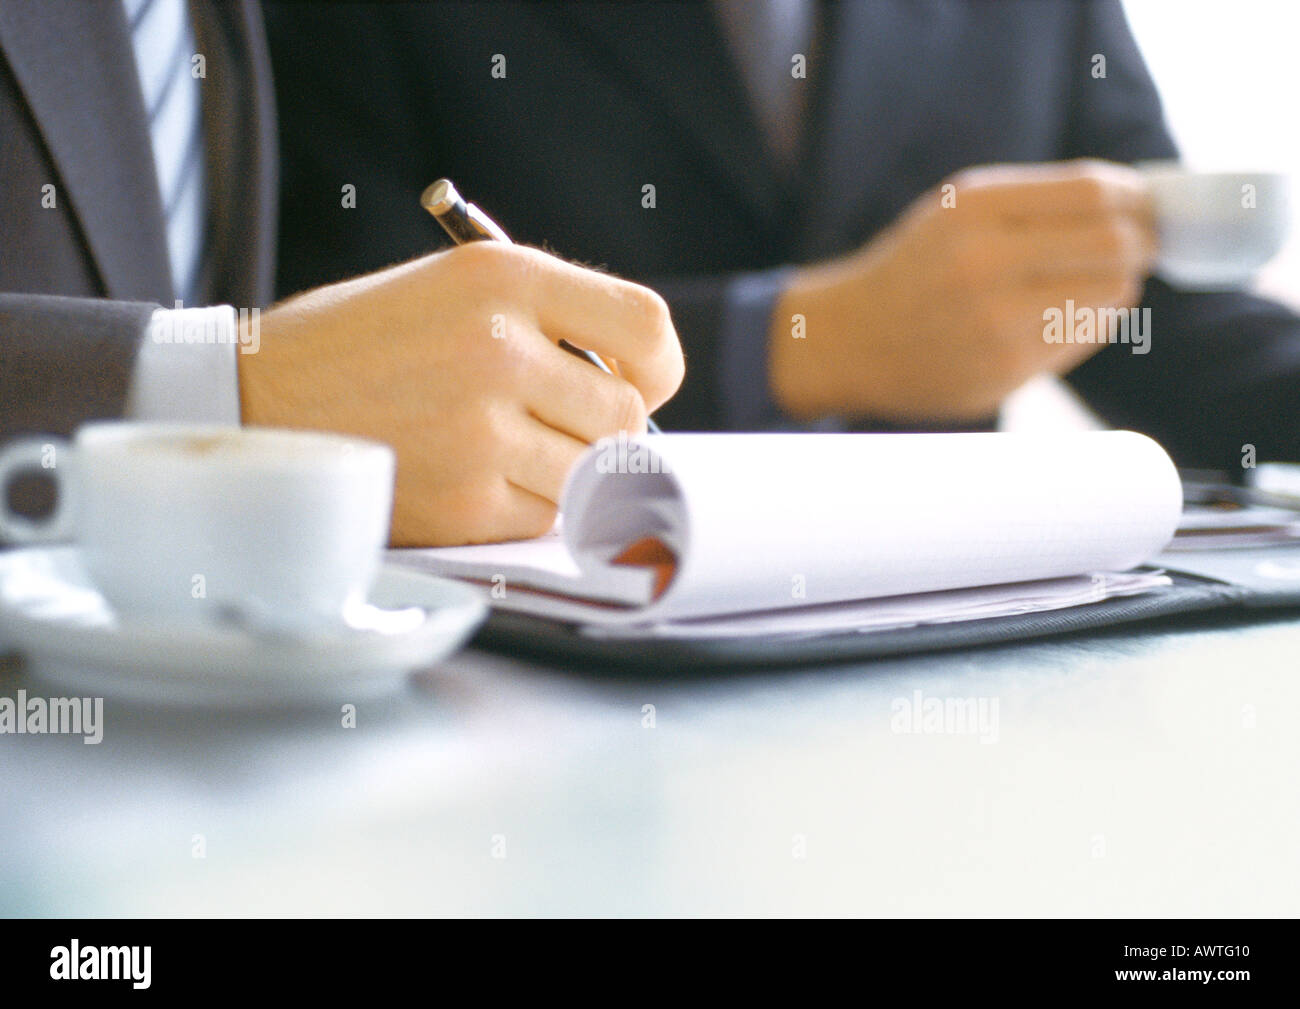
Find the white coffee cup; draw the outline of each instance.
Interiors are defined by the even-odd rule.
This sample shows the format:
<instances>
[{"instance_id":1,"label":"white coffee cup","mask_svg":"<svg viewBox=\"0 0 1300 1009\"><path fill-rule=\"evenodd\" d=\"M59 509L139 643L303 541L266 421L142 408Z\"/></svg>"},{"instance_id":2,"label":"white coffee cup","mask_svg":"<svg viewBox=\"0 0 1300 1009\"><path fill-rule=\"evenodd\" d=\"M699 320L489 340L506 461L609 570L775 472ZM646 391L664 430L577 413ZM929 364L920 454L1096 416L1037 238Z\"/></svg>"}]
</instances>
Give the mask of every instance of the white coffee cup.
<instances>
[{"instance_id":1,"label":"white coffee cup","mask_svg":"<svg viewBox=\"0 0 1300 1009\"><path fill-rule=\"evenodd\" d=\"M1273 172L1192 172L1170 162L1152 162L1138 165L1152 199L1159 242L1156 273L1175 287L1191 290L1220 290L1244 285L1283 247L1289 227L1288 176Z\"/></svg>"},{"instance_id":2,"label":"white coffee cup","mask_svg":"<svg viewBox=\"0 0 1300 1009\"><path fill-rule=\"evenodd\" d=\"M0 448L0 489L23 471L44 472L55 479L59 496L54 512L43 520L27 519L0 502L0 536L16 544L75 538L90 578L118 613L137 619L190 624L241 619L262 628L297 631L341 623L349 607L363 603L380 566L388 535L395 463L391 449L379 443L324 433L258 428L107 422L81 426L72 444L55 437L25 438Z\"/></svg>"}]
</instances>

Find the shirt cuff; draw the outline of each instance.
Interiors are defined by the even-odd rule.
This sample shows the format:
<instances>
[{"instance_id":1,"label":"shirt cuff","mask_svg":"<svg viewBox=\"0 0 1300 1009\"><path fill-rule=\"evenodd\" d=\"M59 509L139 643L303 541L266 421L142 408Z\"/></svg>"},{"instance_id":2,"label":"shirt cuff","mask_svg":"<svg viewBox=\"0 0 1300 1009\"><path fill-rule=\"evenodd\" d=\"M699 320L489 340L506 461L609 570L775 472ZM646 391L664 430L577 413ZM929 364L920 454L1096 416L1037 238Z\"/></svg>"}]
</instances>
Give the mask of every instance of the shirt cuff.
<instances>
[{"instance_id":1,"label":"shirt cuff","mask_svg":"<svg viewBox=\"0 0 1300 1009\"><path fill-rule=\"evenodd\" d=\"M233 425L241 423L236 353L240 348L237 316L233 307L224 305L201 308L156 309L136 358L127 396L125 413L126 419Z\"/></svg>"},{"instance_id":2,"label":"shirt cuff","mask_svg":"<svg viewBox=\"0 0 1300 1009\"><path fill-rule=\"evenodd\" d=\"M788 422L772 396L769 384L767 338L776 304L792 271L788 267L776 270L739 275L726 286L723 296L723 315L720 331L719 378L724 406L724 420L728 428L735 430L768 428Z\"/></svg>"}]
</instances>

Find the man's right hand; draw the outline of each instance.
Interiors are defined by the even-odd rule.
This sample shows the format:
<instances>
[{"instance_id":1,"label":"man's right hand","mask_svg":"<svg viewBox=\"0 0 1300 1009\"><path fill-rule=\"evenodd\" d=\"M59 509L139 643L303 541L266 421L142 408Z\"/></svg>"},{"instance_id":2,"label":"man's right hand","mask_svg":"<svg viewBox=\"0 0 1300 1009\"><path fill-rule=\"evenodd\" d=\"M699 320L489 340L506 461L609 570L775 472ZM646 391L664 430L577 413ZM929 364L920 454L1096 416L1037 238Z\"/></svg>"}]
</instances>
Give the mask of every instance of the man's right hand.
<instances>
[{"instance_id":1,"label":"man's right hand","mask_svg":"<svg viewBox=\"0 0 1300 1009\"><path fill-rule=\"evenodd\" d=\"M536 536L551 528L564 479L581 452L600 437L645 431L646 416L673 395L683 378L683 355L664 300L644 287L564 262L534 249L480 241L294 297L262 314L258 353L239 356L241 411L244 424L317 429L369 437L393 445L398 459L391 543L396 546L450 545ZM557 346L561 339L617 362L618 377L610 375Z\"/></svg>"},{"instance_id":2,"label":"man's right hand","mask_svg":"<svg viewBox=\"0 0 1300 1009\"><path fill-rule=\"evenodd\" d=\"M776 401L792 416L863 415L886 420L943 422L984 418L996 412L1005 396L1034 375L1066 373L1099 348L1097 344L1051 343L1044 339L1044 311L1049 308L1065 309L1066 300L1095 309L1136 306L1156 249L1151 215L1140 175L1129 167L1097 160L1065 163L985 166L964 170L913 203L892 225L857 252L844 258L797 270L775 310L769 338L769 372ZM792 339L792 316L803 315L803 339Z\"/></svg>"}]
</instances>

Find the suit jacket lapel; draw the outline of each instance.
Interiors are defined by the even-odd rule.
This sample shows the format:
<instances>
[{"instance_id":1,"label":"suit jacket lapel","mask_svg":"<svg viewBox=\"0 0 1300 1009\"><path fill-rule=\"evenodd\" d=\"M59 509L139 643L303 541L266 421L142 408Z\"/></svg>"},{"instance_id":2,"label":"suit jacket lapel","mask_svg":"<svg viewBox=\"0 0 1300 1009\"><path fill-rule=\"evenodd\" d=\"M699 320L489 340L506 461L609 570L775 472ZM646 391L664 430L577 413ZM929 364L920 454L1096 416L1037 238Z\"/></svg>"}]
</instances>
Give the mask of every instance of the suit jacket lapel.
<instances>
[{"instance_id":1,"label":"suit jacket lapel","mask_svg":"<svg viewBox=\"0 0 1300 1009\"><path fill-rule=\"evenodd\" d=\"M66 200L77 218L107 296L127 300L155 300L170 304L172 287L163 220L152 156L152 149L124 13L118 2L90 3L0 3L0 44L38 124L62 184L55 180L57 199Z\"/></svg>"},{"instance_id":2,"label":"suit jacket lapel","mask_svg":"<svg viewBox=\"0 0 1300 1009\"><path fill-rule=\"evenodd\" d=\"M599 3L578 5L556 4L553 12L567 19L572 38L585 42L593 59L604 59L611 74L628 77L646 94L648 104L660 106L664 115L681 125L684 141L694 146L728 195L737 200L765 224L781 219L789 185L776 167L751 108L743 78L706 3L637 5ZM693 60L663 60L663 53L695 52Z\"/></svg>"}]
</instances>

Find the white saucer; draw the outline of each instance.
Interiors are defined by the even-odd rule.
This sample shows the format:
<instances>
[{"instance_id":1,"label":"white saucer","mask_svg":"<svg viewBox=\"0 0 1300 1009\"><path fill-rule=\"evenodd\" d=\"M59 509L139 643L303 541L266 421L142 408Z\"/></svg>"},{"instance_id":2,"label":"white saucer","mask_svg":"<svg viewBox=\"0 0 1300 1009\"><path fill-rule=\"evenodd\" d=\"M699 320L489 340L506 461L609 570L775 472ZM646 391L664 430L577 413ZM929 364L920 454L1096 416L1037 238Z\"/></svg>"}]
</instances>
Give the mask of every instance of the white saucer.
<instances>
[{"instance_id":1,"label":"white saucer","mask_svg":"<svg viewBox=\"0 0 1300 1009\"><path fill-rule=\"evenodd\" d=\"M158 704L197 704L246 705L345 702L386 692L403 684L410 672L430 666L460 648L483 620L488 608L476 592L462 584L390 565L384 566L357 627L344 624L296 637L270 635L238 626L186 627L128 621L116 615L85 574L76 546L0 551L0 651L21 651L32 674L81 696L112 696Z\"/></svg>"}]
</instances>

